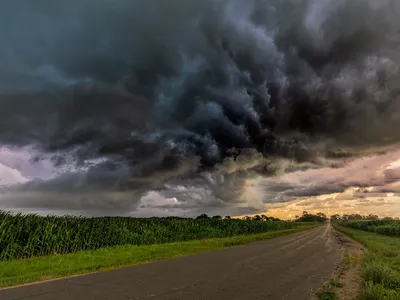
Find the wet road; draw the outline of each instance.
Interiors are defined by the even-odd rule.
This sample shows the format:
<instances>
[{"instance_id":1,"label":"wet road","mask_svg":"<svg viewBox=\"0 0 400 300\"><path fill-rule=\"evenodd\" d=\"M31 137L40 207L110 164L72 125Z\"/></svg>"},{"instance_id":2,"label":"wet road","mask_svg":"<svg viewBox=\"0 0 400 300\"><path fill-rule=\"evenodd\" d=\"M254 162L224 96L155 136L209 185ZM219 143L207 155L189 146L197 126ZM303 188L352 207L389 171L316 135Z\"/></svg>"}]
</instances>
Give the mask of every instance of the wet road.
<instances>
[{"instance_id":1,"label":"wet road","mask_svg":"<svg viewBox=\"0 0 400 300\"><path fill-rule=\"evenodd\" d=\"M309 299L310 294L321 286L331 276L341 257L340 247L335 237L333 230L329 224L306 231L286 236L231 248L151 263L42 283L8 289L0 290L0 300L18 300L22 299L37 300L134 300L138 299L159 300L198 300L202 299L228 300L297 299L295 300Z\"/></svg>"}]
</instances>

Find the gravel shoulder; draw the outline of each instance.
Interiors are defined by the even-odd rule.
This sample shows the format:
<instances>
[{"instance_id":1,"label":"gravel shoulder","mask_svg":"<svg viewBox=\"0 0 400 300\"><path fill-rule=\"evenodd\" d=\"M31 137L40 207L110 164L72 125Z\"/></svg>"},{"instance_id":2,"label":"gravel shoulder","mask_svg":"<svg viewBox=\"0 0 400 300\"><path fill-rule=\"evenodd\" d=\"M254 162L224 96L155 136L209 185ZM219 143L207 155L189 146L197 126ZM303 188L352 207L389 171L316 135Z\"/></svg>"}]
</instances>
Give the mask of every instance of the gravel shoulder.
<instances>
[{"instance_id":1,"label":"gravel shoulder","mask_svg":"<svg viewBox=\"0 0 400 300\"><path fill-rule=\"evenodd\" d=\"M336 232L338 239L342 246L344 250L344 262L343 269L341 273L338 278L338 281L341 287L335 287L334 290L339 300L355 300L359 299L362 292L362 277L361 262L363 258L365 249L361 244L353 240L341 233Z\"/></svg>"}]
</instances>

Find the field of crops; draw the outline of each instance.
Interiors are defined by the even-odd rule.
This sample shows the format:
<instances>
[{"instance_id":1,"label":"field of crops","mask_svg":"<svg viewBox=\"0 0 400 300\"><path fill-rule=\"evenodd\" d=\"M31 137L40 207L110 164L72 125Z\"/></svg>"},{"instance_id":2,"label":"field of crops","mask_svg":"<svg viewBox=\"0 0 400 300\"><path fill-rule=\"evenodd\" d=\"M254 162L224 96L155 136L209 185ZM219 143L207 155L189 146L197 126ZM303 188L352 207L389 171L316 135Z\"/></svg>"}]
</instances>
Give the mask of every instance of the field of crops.
<instances>
[{"instance_id":1,"label":"field of crops","mask_svg":"<svg viewBox=\"0 0 400 300\"><path fill-rule=\"evenodd\" d=\"M361 220L359 221L341 221L339 225L350 227L356 229L372 232L384 235L396 237L400 237L400 221L394 220L381 220L365 221Z\"/></svg>"},{"instance_id":2,"label":"field of crops","mask_svg":"<svg viewBox=\"0 0 400 300\"><path fill-rule=\"evenodd\" d=\"M284 221L249 221L233 219L229 220L209 219L153 218L104 217L96 218L88 218L67 216L63 217L50 216L46 217L34 215L13 215L0 211L0 260L7 260L68 253L84 250L98 249L103 247L129 244L138 245L145 245L213 238L229 237L237 235L252 234L278 230L291 229L305 223L300 223Z\"/></svg>"}]
</instances>

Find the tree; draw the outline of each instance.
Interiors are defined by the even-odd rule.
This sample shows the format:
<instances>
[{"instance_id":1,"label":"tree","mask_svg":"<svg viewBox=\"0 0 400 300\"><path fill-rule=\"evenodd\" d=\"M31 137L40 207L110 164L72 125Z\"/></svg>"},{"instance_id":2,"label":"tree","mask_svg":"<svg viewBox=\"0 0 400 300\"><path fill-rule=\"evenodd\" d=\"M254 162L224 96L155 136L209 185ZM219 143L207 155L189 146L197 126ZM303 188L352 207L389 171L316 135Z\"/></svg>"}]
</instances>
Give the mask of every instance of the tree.
<instances>
[{"instance_id":1,"label":"tree","mask_svg":"<svg viewBox=\"0 0 400 300\"><path fill-rule=\"evenodd\" d=\"M260 221L262 220L261 216L259 215L255 215L253 218L253 220Z\"/></svg>"},{"instance_id":2,"label":"tree","mask_svg":"<svg viewBox=\"0 0 400 300\"><path fill-rule=\"evenodd\" d=\"M216 215L211 218L215 219L222 219L222 217L218 215Z\"/></svg>"},{"instance_id":3,"label":"tree","mask_svg":"<svg viewBox=\"0 0 400 300\"><path fill-rule=\"evenodd\" d=\"M341 219L341 216L339 214L335 214L331 216L330 219L332 221L336 221Z\"/></svg>"},{"instance_id":4,"label":"tree","mask_svg":"<svg viewBox=\"0 0 400 300\"><path fill-rule=\"evenodd\" d=\"M357 214L352 214L348 216L348 220L362 220L363 218L361 215Z\"/></svg>"},{"instance_id":5,"label":"tree","mask_svg":"<svg viewBox=\"0 0 400 300\"><path fill-rule=\"evenodd\" d=\"M225 216L224 219L226 220L230 220L231 218L231 216Z\"/></svg>"},{"instance_id":6,"label":"tree","mask_svg":"<svg viewBox=\"0 0 400 300\"><path fill-rule=\"evenodd\" d=\"M322 223L327 221L328 219L324 213L320 212L314 215L315 214L311 214L304 210L302 216L299 217L295 219L295 221L300 222L320 222Z\"/></svg>"},{"instance_id":7,"label":"tree","mask_svg":"<svg viewBox=\"0 0 400 300\"><path fill-rule=\"evenodd\" d=\"M376 215L371 214L367 216L366 219L369 220L377 220L380 218Z\"/></svg>"},{"instance_id":8,"label":"tree","mask_svg":"<svg viewBox=\"0 0 400 300\"><path fill-rule=\"evenodd\" d=\"M195 219L207 219L210 217L206 214L204 213L200 215Z\"/></svg>"}]
</instances>

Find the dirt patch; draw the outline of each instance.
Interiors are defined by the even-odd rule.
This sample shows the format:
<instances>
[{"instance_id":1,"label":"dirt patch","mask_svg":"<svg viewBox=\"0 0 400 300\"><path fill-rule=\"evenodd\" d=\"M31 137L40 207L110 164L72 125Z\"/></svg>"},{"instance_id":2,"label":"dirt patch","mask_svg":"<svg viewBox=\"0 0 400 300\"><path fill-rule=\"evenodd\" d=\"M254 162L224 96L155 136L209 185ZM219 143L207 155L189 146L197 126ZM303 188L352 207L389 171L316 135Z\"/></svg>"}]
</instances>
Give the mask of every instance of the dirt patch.
<instances>
[{"instance_id":1,"label":"dirt patch","mask_svg":"<svg viewBox=\"0 0 400 300\"><path fill-rule=\"evenodd\" d=\"M365 249L361 244L351 239L343 234L336 231L335 233L339 242L342 246L344 253L344 258L342 271L336 280L341 287L332 287L339 300L354 300L359 299L361 294L362 288L362 283L361 262L364 255Z\"/></svg>"},{"instance_id":2,"label":"dirt patch","mask_svg":"<svg viewBox=\"0 0 400 300\"><path fill-rule=\"evenodd\" d=\"M362 284L361 261L365 252L365 248L359 243L351 239L340 232L334 231L334 235L341 247L342 254L342 258L338 263L336 268L330 279L312 296L310 300L322 299L343 300L356 300L360 299L362 290Z\"/></svg>"}]
</instances>

